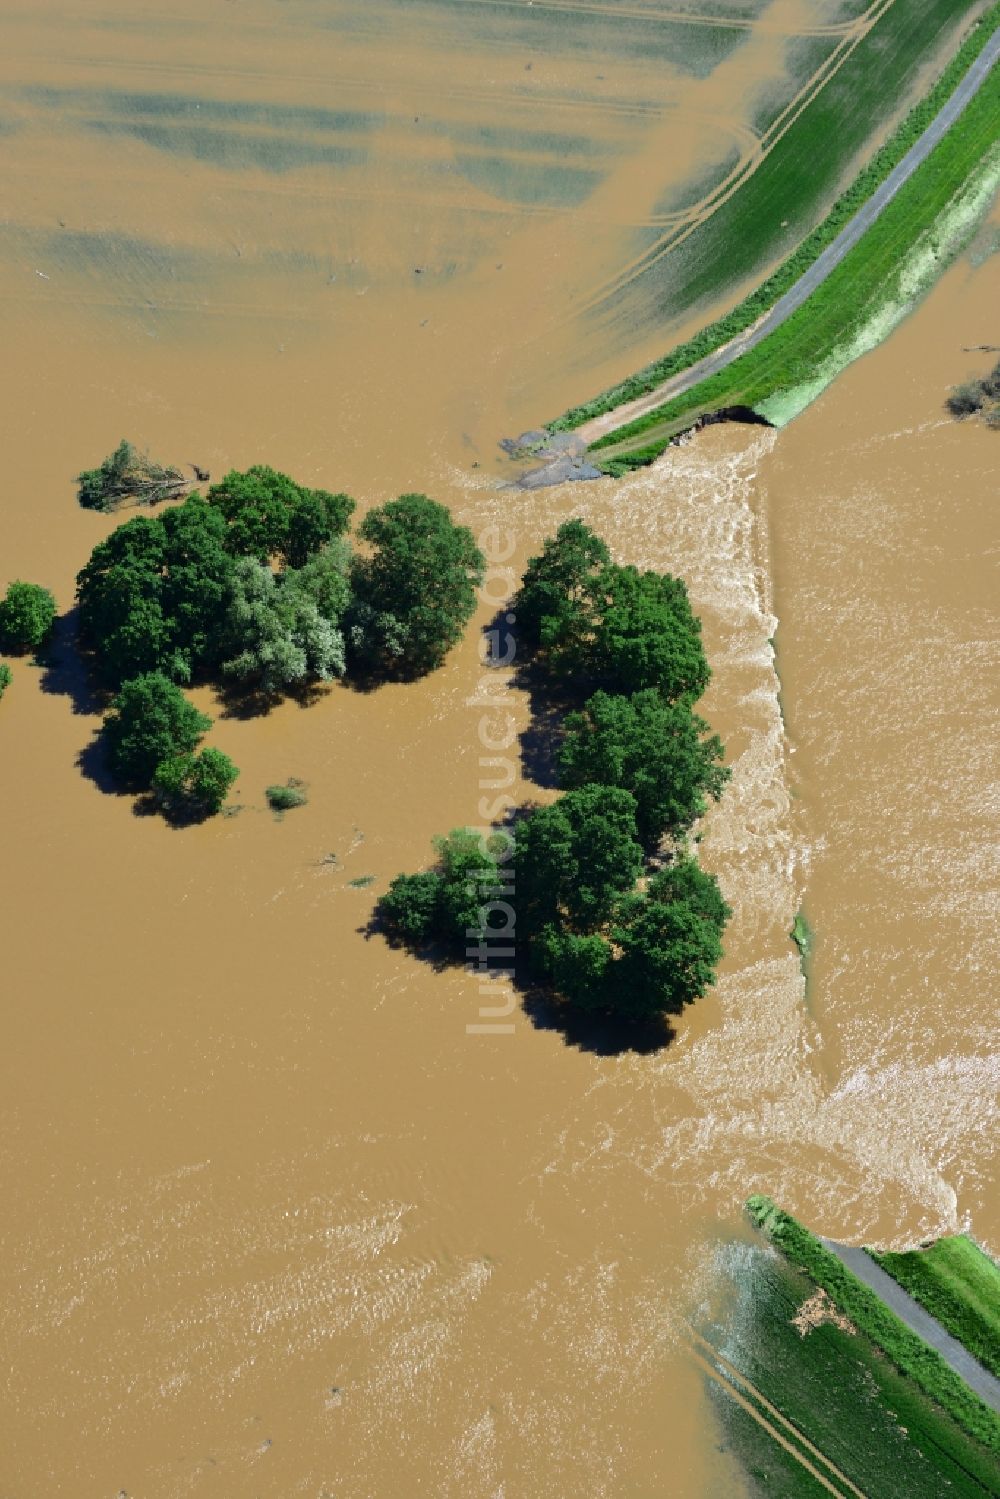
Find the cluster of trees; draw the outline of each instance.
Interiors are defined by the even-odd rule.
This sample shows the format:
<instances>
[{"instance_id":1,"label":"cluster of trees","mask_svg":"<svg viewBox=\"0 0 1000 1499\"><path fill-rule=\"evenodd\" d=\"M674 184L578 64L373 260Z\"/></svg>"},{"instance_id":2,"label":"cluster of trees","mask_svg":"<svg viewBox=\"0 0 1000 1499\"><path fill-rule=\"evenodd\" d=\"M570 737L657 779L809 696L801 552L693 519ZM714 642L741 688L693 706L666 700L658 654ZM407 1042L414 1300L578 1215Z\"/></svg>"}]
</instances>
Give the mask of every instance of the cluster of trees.
<instances>
[{"instance_id":1,"label":"cluster of trees","mask_svg":"<svg viewBox=\"0 0 1000 1499\"><path fill-rule=\"evenodd\" d=\"M193 751L206 726L176 685L211 680L265 702L352 671L368 680L415 677L439 665L471 616L486 564L468 528L454 524L447 508L420 494L406 494L369 513L357 531L365 551L354 555L346 537L355 502L348 496L304 487L272 468L258 465L245 472L231 472L218 484L156 517L136 516L98 544L77 579L80 637L100 678L119 693L102 729L113 771L127 784L153 790L172 810L216 810L237 772L217 750ZM153 714L155 746L144 747L142 724L129 705L141 700Z\"/></svg>"},{"instance_id":2,"label":"cluster of trees","mask_svg":"<svg viewBox=\"0 0 1000 1499\"><path fill-rule=\"evenodd\" d=\"M114 687L139 674L157 672L176 682L213 678L267 698L353 670L368 676L413 677L439 664L472 613L485 563L468 529L454 524L447 509L422 495L405 495L368 514L357 533L369 550L353 557L345 536L355 504L348 496L308 489L269 467L257 466L244 473L231 472L217 485L155 518L140 516L128 521L97 546L77 580L81 636L103 678Z\"/></svg>"},{"instance_id":3,"label":"cluster of trees","mask_svg":"<svg viewBox=\"0 0 1000 1499\"><path fill-rule=\"evenodd\" d=\"M595 688L579 710L567 715L557 759L562 795L554 804L528 811L511 830L486 836L464 828L436 841L436 868L394 880L379 908L388 928L410 944L437 939L458 952L515 924L518 955L566 1001L580 1008L638 1020L678 1012L712 984L729 911L714 877L701 869L686 843L687 832L728 780L721 741L692 709L711 676L685 586L677 578L613 564L605 543L580 520L567 522L528 565L515 603L520 647L530 652L536 672L563 686Z\"/></svg>"}]
</instances>

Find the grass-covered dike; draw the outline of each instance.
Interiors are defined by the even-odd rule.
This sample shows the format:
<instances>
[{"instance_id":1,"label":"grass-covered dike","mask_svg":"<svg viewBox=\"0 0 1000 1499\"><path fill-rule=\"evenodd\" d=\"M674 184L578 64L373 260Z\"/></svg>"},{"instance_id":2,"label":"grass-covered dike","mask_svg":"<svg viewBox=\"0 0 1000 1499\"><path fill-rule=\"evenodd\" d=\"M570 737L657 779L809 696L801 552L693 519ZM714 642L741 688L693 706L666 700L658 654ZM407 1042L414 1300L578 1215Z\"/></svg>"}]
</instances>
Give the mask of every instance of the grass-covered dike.
<instances>
[{"instance_id":1,"label":"grass-covered dike","mask_svg":"<svg viewBox=\"0 0 1000 1499\"><path fill-rule=\"evenodd\" d=\"M891 1276L976 1358L1000 1379L1000 1267L968 1237L959 1235L940 1240L926 1248L900 1253L879 1253L871 1249L867 1251L879 1266Z\"/></svg>"},{"instance_id":2,"label":"grass-covered dike","mask_svg":"<svg viewBox=\"0 0 1000 1499\"><path fill-rule=\"evenodd\" d=\"M1000 1454L1000 1419L982 1403L935 1351L907 1328L903 1322L814 1235L766 1196L754 1195L746 1204L747 1215L785 1257L824 1289L850 1321L877 1346L900 1372L909 1378L968 1433L993 1454Z\"/></svg>"}]
</instances>

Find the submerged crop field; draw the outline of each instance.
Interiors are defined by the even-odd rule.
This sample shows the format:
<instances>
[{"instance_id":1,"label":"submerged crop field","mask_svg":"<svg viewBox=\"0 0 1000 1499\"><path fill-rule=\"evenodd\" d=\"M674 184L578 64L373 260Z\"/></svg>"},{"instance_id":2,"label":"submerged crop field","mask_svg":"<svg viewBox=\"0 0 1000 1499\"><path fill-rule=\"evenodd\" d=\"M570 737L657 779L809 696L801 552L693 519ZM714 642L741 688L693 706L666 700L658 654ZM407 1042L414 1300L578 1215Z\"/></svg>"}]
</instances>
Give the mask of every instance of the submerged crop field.
<instances>
[{"instance_id":1,"label":"submerged crop field","mask_svg":"<svg viewBox=\"0 0 1000 1499\"><path fill-rule=\"evenodd\" d=\"M595 442L610 473L648 462L679 432L707 413L736 407L757 411L781 422L798 409L842 367L879 336L879 323L888 331L936 274L939 260L948 259L967 236L991 196L998 176L997 145L1000 134L1000 72L995 67L955 124L894 197L858 243L809 297L806 303L757 346L688 391Z\"/></svg>"},{"instance_id":2,"label":"submerged crop field","mask_svg":"<svg viewBox=\"0 0 1000 1499\"><path fill-rule=\"evenodd\" d=\"M322 298L321 315L343 315L345 299L419 285L421 292L482 276L495 304L526 323L532 365L561 362L565 383L647 358L670 326L706 301L722 299L811 228L855 161L910 98L918 73L963 20L945 0L930 0L904 21L901 0L786 0L690 3L438 0L315 3L293 0L273 34L251 10L241 28L218 34L208 15L160 27L155 63L135 56L136 29L74 22L67 51L5 77L4 129L36 177L56 158L94 210L51 216L23 193L1 234L4 258L59 278L61 293L132 303L158 328L170 317L274 306L287 289L305 318L311 297ZM559 297L541 308L524 295L524 268L547 255L565 264ZM192 216L171 210L171 183L186 177ZM257 89L256 50L265 40L272 56L266 88ZM97 157L112 163L117 192L92 167ZM290 213L297 224L294 245L281 233Z\"/></svg>"},{"instance_id":3,"label":"submerged crop field","mask_svg":"<svg viewBox=\"0 0 1000 1499\"><path fill-rule=\"evenodd\" d=\"M756 1242L730 1245L719 1252L718 1266L731 1291L727 1310L705 1334L713 1350L708 1390L731 1449L739 1458L753 1493L784 1497L827 1493L877 1495L882 1499L928 1499L943 1492L978 1499L1000 1493L995 1456L889 1361L874 1341L817 1288L814 1279L769 1247Z\"/></svg>"},{"instance_id":4,"label":"submerged crop field","mask_svg":"<svg viewBox=\"0 0 1000 1499\"><path fill-rule=\"evenodd\" d=\"M808 234L891 123L912 101L918 81L979 9L936 0L916 6L883 0L864 9L855 8L855 20L836 40L801 37L789 42L785 63L800 86L782 109L762 100L750 113L753 148L705 194L695 210L665 226L594 298L589 311L603 336L613 336L619 325L641 315L663 329L698 310L713 306L785 255ZM562 420L571 426L636 394L634 379L626 396L618 386L576 408ZM652 366L652 385L661 378Z\"/></svg>"},{"instance_id":5,"label":"submerged crop field","mask_svg":"<svg viewBox=\"0 0 1000 1499\"><path fill-rule=\"evenodd\" d=\"M1000 19L1000 6L995 5L977 21L933 88L923 96L884 145L873 156L828 213L779 267L746 298L691 338L641 370L549 423L552 431L571 429L654 390L670 377L686 369L754 324L799 278L889 174L948 99L986 43ZM799 129L808 130L812 112L818 108L818 94L803 110L801 123L791 120L797 142Z\"/></svg>"}]
</instances>

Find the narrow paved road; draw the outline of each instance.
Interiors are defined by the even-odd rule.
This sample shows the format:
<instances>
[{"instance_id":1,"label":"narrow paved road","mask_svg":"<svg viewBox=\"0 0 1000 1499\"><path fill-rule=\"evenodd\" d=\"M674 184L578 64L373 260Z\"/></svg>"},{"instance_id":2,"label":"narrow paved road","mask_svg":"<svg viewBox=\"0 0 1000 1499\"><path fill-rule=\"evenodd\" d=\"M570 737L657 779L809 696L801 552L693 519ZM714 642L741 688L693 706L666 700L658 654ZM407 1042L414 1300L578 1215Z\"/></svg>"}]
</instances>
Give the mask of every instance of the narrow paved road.
<instances>
[{"instance_id":1,"label":"narrow paved road","mask_svg":"<svg viewBox=\"0 0 1000 1499\"><path fill-rule=\"evenodd\" d=\"M594 440L631 422L727 366L763 340L799 308L853 248L917 168L925 160L982 85L1000 56L1000 33L998 29L936 117L876 191L812 265L756 324L705 358L666 381L646 395L602 415L576 429L589 446Z\"/></svg>"},{"instance_id":2,"label":"narrow paved road","mask_svg":"<svg viewBox=\"0 0 1000 1499\"><path fill-rule=\"evenodd\" d=\"M1000 1382L983 1366L862 1249L823 1239L823 1244L876 1293L910 1329L936 1350L950 1367L991 1409L1000 1414Z\"/></svg>"}]
</instances>

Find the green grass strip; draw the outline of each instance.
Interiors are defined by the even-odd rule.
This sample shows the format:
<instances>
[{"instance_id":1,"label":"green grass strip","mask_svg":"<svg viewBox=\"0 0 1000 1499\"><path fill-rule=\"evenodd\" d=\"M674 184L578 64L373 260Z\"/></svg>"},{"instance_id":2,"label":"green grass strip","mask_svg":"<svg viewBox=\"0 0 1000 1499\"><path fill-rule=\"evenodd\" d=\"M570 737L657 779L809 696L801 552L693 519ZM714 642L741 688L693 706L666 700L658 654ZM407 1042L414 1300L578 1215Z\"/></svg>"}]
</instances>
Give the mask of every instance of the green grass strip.
<instances>
[{"instance_id":1,"label":"green grass strip","mask_svg":"<svg viewBox=\"0 0 1000 1499\"><path fill-rule=\"evenodd\" d=\"M1000 1454L1000 1420L930 1346L909 1330L890 1308L811 1233L765 1196L751 1196L746 1206L749 1217L777 1248L817 1284L823 1288L860 1331L881 1349L898 1370L913 1381L966 1431L987 1448Z\"/></svg>"},{"instance_id":2,"label":"green grass strip","mask_svg":"<svg viewBox=\"0 0 1000 1499\"><path fill-rule=\"evenodd\" d=\"M768 279L729 312L652 364L548 424L549 431L569 430L649 392L669 378L686 369L750 327L790 289L884 181L940 111L1000 24L1000 0L977 21L933 88L913 109L845 192L836 201L826 217Z\"/></svg>"},{"instance_id":3,"label":"green grass strip","mask_svg":"<svg viewBox=\"0 0 1000 1499\"><path fill-rule=\"evenodd\" d=\"M663 451L671 439L712 412L740 406L754 409L779 392L810 384L822 363L838 349L847 347L863 327L892 300L899 278L921 235L931 229L984 164L1000 138L1000 67L994 69L949 131L907 181L853 249L801 307L769 337L721 371L631 423L599 439L590 450L615 449L600 466L612 474L649 463Z\"/></svg>"},{"instance_id":4,"label":"green grass strip","mask_svg":"<svg viewBox=\"0 0 1000 1499\"><path fill-rule=\"evenodd\" d=\"M868 1249L870 1256L991 1372L1000 1378L1000 1267L970 1239L964 1236L944 1238L928 1248L902 1253L881 1253Z\"/></svg>"}]
</instances>

